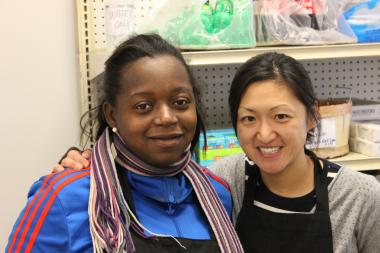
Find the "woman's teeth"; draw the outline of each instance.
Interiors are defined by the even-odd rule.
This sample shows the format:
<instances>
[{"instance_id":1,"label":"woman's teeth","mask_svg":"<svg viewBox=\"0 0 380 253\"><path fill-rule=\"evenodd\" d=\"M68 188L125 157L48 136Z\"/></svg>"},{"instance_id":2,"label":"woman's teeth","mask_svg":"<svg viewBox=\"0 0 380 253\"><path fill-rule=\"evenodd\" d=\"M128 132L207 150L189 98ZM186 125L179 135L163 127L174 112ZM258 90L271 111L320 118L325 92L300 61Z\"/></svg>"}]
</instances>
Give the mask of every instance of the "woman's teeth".
<instances>
[{"instance_id":1,"label":"woman's teeth","mask_svg":"<svg viewBox=\"0 0 380 253\"><path fill-rule=\"evenodd\" d=\"M280 149L280 147L259 147L259 150L264 153L274 153L279 151Z\"/></svg>"}]
</instances>

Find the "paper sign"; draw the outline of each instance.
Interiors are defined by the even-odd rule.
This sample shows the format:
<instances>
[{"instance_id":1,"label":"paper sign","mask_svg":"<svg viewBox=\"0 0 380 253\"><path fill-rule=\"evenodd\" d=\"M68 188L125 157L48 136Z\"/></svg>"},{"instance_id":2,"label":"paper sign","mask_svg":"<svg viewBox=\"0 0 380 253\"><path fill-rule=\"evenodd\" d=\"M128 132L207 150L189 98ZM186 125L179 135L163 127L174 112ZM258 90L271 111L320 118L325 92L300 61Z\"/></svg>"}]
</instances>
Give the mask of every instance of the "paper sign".
<instances>
[{"instance_id":1,"label":"paper sign","mask_svg":"<svg viewBox=\"0 0 380 253\"><path fill-rule=\"evenodd\" d=\"M321 127L320 131L319 142L318 143L317 137L312 140L312 141L307 143L307 148L318 148L316 147L322 148L326 148L335 147L337 142L336 137L336 131L335 118L323 118L321 121ZM315 135L318 136L318 133Z\"/></svg>"},{"instance_id":2,"label":"paper sign","mask_svg":"<svg viewBox=\"0 0 380 253\"><path fill-rule=\"evenodd\" d=\"M127 36L133 32L134 28L135 16L134 17L135 11L134 6L130 4L124 3L117 3L113 4L107 4L105 7L105 13L106 35L118 35Z\"/></svg>"}]
</instances>

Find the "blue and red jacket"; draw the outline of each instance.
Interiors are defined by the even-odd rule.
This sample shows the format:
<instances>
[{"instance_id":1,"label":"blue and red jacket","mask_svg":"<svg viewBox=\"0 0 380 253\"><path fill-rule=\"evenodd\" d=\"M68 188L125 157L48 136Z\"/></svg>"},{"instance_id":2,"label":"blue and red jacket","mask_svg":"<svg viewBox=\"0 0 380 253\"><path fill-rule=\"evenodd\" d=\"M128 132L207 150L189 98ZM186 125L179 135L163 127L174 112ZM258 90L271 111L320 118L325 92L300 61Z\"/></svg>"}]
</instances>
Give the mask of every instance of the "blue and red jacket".
<instances>
[{"instance_id":1,"label":"blue and red jacket","mask_svg":"<svg viewBox=\"0 0 380 253\"><path fill-rule=\"evenodd\" d=\"M32 185L28 195L28 202L15 223L5 252L50 252L93 252L91 236L89 226L88 206L90 185L90 170L67 170L63 172L43 177ZM211 229L201 210L191 185L182 173L174 177L143 177L123 169L123 175L127 181L129 186L137 216L140 221L146 228L155 233L169 235L179 238L209 240L211 236ZM205 170L207 176L217 192L230 217L232 212L232 199L228 186L218 177Z\"/></svg>"}]
</instances>

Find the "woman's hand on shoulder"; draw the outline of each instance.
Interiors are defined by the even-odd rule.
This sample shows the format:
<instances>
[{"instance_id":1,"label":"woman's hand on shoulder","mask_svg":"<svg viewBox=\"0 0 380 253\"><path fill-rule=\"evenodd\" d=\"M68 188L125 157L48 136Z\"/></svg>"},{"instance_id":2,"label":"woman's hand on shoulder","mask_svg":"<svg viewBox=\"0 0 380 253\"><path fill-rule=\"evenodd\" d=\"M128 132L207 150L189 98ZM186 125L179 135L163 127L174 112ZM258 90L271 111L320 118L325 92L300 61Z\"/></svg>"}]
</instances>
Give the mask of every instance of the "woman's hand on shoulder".
<instances>
[{"instance_id":1,"label":"woman's hand on shoulder","mask_svg":"<svg viewBox=\"0 0 380 253\"><path fill-rule=\"evenodd\" d=\"M65 168L76 169L78 170L86 168L90 165L91 151L91 149L87 149L82 152L78 150L74 149L71 150L67 152L67 153L59 163L59 164L55 165L53 169L53 173L62 172Z\"/></svg>"}]
</instances>

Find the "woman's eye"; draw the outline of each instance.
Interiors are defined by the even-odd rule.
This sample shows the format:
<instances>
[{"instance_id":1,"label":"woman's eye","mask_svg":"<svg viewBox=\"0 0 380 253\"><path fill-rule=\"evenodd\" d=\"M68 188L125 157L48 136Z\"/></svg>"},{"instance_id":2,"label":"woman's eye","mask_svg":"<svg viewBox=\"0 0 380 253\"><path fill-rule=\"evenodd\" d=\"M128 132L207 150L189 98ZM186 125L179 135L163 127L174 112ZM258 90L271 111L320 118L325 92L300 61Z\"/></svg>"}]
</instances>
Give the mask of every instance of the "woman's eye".
<instances>
[{"instance_id":1,"label":"woman's eye","mask_svg":"<svg viewBox=\"0 0 380 253\"><path fill-rule=\"evenodd\" d=\"M284 114L277 114L276 116L275 114L275 119L278 120L283 121L288 119L289 118L288 115Z\"/></svg>"},{"instance_id":2,"label":"woman's eye","mask_svg":"<svg viewBox=\"0 0 380 253\"><path fill-rule=\"evenodd\" d=\"M255 121L255 117L253 116L244 116L243 118L242 116L242 121L245 122L254 122Z\"/></svg>"},{"instance_id":3,"label":"woman's eye","mask_svg":"<svg viewBox=\"0 0 380 253\"><path fill-rule=\"evenodd\" d=\"M145 111L149 110L152 106L150 104L146 103L141 103L136 105L136 109L140 111Z\"/></svg>"},{"instance_id":4,"label":"woman's eye","mask_svg":"<svg viewBox=\"0 0 380 253\"><path fill-rule=\"evenodd\" d=\"M177 106L183 107L188 105L189 104L189 100L185 99L178 99L173 103Z\"/></svg>"}]
</instances>

